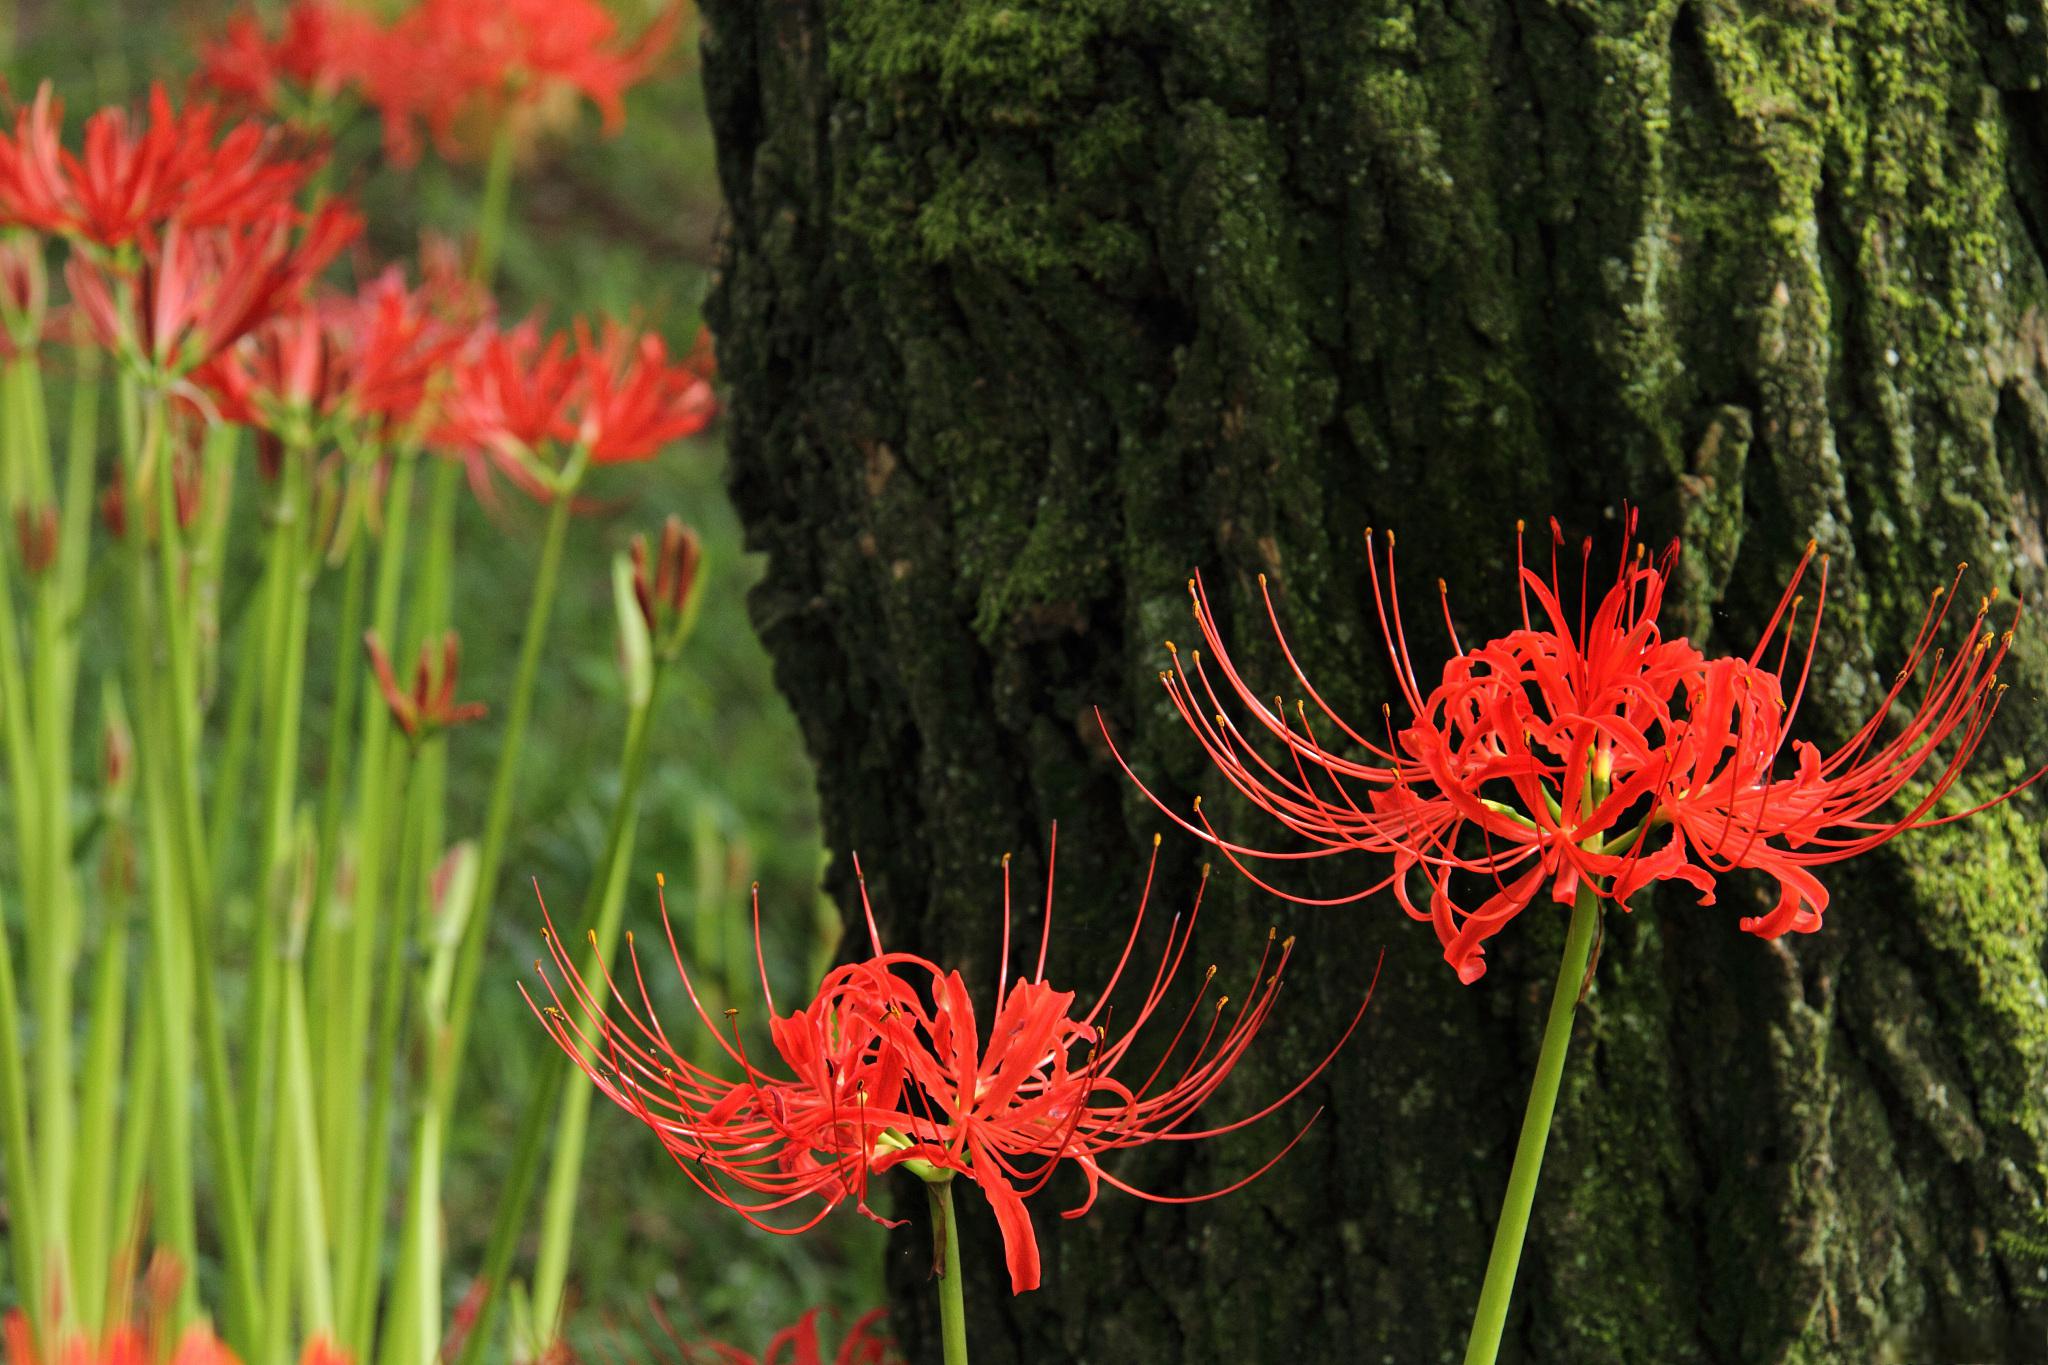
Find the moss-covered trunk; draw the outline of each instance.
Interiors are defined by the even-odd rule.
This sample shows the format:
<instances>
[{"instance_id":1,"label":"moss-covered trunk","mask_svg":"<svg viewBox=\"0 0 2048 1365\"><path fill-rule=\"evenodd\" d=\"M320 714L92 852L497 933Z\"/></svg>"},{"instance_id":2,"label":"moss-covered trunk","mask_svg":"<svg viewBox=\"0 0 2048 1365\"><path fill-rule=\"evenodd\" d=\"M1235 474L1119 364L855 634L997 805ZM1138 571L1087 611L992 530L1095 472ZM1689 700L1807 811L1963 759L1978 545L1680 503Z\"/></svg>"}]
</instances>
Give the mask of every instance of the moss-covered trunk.
<instances>
[{"instance_id":1,"label":"moss-covered trunk","mask_svg":"<svg viewBox=\"0 0 2048 1365\"><path fill-rule=\"evenodd\" d=\"M1967 558L1973 587L2041 591L2047 498L2048 5L1889 0L1660 3L1512 0L705 0L707 78L732 222L713 315L733 402L732 490L769 567L752 605L817 759L831 846L860 851L887 936L986 978L994 972L998 855L1014 848L1027 884L1060 820L1054 971L1097 981L1122 938L1157 815L1118 775L1095 731L1094 705L1175 801L1217 786L1156 685L1163 640L1188 633L1185 577L1201 567L1246 658L1267 676L1255 575L1271 575L1303 662L1339 709L1370 717L1388 688L1364 587L1363 529L1394 527L1412 584L1447 578L1467 637L1508 623L1515 518L1611 535L1624 498L1644 507L1645 539L1686 538L1683 623L1711 645L1744 651L1809 536L1833 554L1833 595L1807 733L1836 739L1876 701L1935 585ZM2030 800L1835 870L1825 931L1769 944L1737 932L1746 897L1649 896L1610 927L1577 1037L1509 1337L1510 1356L1539 1361L2023 1360L2048 1351L2031 1294L2047 1288L2048 1020L2041 805ZM977 1361L1422 1361L1457 1357L1502 1188L1565 914L1528 913L1496 943L1484 981L1461 988L1428 933L1387 904L1294 910L1219 875L1198 952L1242 973L1270 921L1303 936L1302 970L1220 1111L1246 1108L1293 1079L1335 1035L1384 945L1388 967L1361 1035L1293 1118L1122 1167L1163 1193L1211 1189L1254 1167L1320 1101L1322 1121L1261 1184L1213 1205L1157 1207L1111 1193L1081 1222L1039 1214L1047 1287L1012 1301L986 1209L965 1201ZM2048 649L2024 625L1986 770L2048 752ZM900 1332L936 1360L928 1249L914 1225L896 1242ZM1185 901L1204 851L1170 835L1162 864L1167 902ZM1351 889L1372 869L1323 864L1300 886Z\"/></svg>"}]
</instances>

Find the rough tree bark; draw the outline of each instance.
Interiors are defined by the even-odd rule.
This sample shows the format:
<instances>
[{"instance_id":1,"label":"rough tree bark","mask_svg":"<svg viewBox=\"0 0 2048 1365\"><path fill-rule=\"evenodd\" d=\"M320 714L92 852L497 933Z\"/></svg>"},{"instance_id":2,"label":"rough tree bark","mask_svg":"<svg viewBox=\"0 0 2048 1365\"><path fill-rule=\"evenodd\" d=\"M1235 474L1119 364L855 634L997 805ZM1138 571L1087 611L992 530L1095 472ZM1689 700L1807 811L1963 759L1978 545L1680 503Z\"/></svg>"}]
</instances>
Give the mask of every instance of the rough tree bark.
<instances>
[{"instance_id":1,"label":"rough tree bark","mask_svg":"<svg viewBox=\"0 0 2048 1365\"><path fill-rule=\"evenodd\" d=\"M1188 633L1185 577L1200 566L1254 669L1278 682L1253 594L1271 574L1305 665L1340 709L1369 718L1389 691L1364 590L1363 528L1395 527L1412 586L1445 576L1467 638L1509 622L1514 519L1610 536L1624 498L1644 507L1645 538L1685 537L1682 623L1715 647L1744 650L1809 536L1833 554L1833 598L1806 733L1838 740L1889 680L1933 587L1967 558L1972 590L2041 591L2048 492L2048 5L1907 0L1562 0L706 0L705 68L731 225L712 314L733 399L731 489L769 568L752 606L817 760L831 846L861 852L888 937L990 977L999 853L1015 848L1026 885L1059 818L1061 883L1052 959L1066 981L1099 980L1127 922L1156 815L1117 774L1094 731L1093 705L1176 801L1217 787L1156 687L1164 639ZM1663 893L1610 920L1596 987L1583 1009L1507 1348L1526 1361L2038 1360L2048 1137L2042 806L2031 799L1835 871L1825 931L1770 945L1736 932L1747 888L1708 911ZM1366 1025L1315 1097L1324 1117L1282 1166L1240 1196L1180 1210L1108 1194L1082 1222L1040 1214L1047 1288L1010 1300L990 1219L966 1199L977 1360L1408 1362L1456 1358L1484 1261L1566 916L1532 911L1497 941L1484 982L1465 989L1393 905L1291 910L1218 873L1199 950L1241 976L1270 921L1303 936L1302 970L1219 1113L1274 1093L1334 1036L1384 944L1388 967ZM2002 781L2048 751L2048 648L2025 626L1985 772ZM1135 1178L1165 1192L1208 1189L1252 1167L1291 1131L1285 1119L1219 1143L1132 1160ZM921 1359L937 1359L920 1224L897 1235L898 1325ZM1185 904L1203 849L1169 835L1163 905ZM1322 863L1303 888L1352 889L1375 869Z\"/></svg>"}]
</instances>

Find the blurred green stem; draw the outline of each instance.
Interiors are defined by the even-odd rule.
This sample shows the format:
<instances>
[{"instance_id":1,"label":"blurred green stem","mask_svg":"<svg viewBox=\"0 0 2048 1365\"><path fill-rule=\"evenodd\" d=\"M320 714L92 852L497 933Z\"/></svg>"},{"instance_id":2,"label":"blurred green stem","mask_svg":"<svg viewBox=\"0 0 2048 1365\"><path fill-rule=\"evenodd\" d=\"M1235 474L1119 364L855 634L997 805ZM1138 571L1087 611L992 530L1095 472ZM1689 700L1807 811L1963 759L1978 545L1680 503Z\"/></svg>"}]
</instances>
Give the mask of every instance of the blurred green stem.
<instances>
[{"instance_id":1,"label":"blurred green stem","mask_svg":"<svg viewBox=\"0 0 2048 1365\"><path fill-rule=\"evenodd\" d=\"M488 289L494 280L507 219L516 146L511 118L502 118L493 137L479 209L478 227L472 264L472 280Z\"/></svg>"},{"instance_id":2,"label":"blurred green stem","mask_svg":"<svg viewBox=\"0 0 2048 1365\"><path fill-rule=\"evenodd\" d=\"M466 910L450 1000L448 1057L444 1082L433 1102L444 1120L453 1101L454 1081L459 1074L489 925L492 900L515 801L523 749L540 659L544 650L575 493L588 457L580 446L571 455L551 503L505 725L501 735L480 850L474 902Z\"/></svg>"},{"instance_id":3,"label":"blurred green stem","mask_svg":"<svg viewBox=\"0 0 2048 1365\"><path fill-rule=\"evenodd\" d=\"M592 934L592 950L585 959L584 978L595 981L616 950L654 716L666 668L663 659L654 660L647 696L630 716L621 765L620 788L597 873L583 907L581 925ZM557 1334L581 1173L582 1158L593 1087L586 1083L572 1085L559 1111L548 1185L544 1202L541 1239L533 1282L533 1317L540 1333ZM526 1190L519 1189L500 1206L500 1221L525 1202ZM568 1058L548 1056L542 1068L566 1078L570 1064ZM483 1339L481 1310L471 1328L476 1339Z\"/></svg>"}]
</instances>

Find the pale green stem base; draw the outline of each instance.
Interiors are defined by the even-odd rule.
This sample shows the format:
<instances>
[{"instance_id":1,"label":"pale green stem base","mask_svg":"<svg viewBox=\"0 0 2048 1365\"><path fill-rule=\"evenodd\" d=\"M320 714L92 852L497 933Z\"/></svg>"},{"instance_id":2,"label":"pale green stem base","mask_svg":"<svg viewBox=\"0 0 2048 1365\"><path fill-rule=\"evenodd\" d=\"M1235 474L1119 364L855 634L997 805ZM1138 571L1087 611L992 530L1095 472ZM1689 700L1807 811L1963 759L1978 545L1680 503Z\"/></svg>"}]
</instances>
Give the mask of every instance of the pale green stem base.
<instances>
[{"instance_id":1,"label":"pale green stem base","mask_svg":"<svg viewBox=\"0 0 2048 1365\"><path fill-rule=\"evenodd\" d=\"M1575 902L1542 1041L1536 1070L1465 1356L1465 1365L1490 1365L1497 1358L1563 1072L1576 1005L1585 980L1599 915L1599 898L1583 883Z\"/></svg>"}]
</instances>

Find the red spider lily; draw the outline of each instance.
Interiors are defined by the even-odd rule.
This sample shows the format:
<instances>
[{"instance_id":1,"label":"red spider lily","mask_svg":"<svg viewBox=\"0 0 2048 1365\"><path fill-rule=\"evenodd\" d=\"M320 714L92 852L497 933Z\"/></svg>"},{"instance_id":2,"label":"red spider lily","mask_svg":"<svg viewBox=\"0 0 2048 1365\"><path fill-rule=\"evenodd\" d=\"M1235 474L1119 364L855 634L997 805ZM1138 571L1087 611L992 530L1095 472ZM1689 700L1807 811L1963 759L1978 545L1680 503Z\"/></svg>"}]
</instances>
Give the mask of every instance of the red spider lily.
<instances>
[{"instance_id":1,"label":"red spider lily","mask_svg":"<svg viewBox=\"0 0 2048 1365\"><path fill-rule=\"evenodd\" d=\"M192 377L214 395L221 412L234 420L266 426L269 430L308 429L321 422L366 422L383 432L405 425L422 409L436 376L468 338L466 333L437 317L424 295L408 288L394 266L356 295L333 294L310 300L275 317L237 347L218 354Z\"/></svg>"},{"instance_id":2,"label":"red spider lily","mask_svg":"<svg viewBox=\"0 0 2048 1365\"><path fill-rule=\"evenodd\" d=\"M223 134L219 109L201 101L176 109L160 85L152 89L146 116L136 120L122 108L101 109L86 120L79 154L61 146L62 108L46 82L30 106L17 112L13 137L0 136L0 225L71 234L108 248L150 241L174 220L189 229L242 226L268 217L291 203L313 169L313 160L283 155L274 130L254 122L237 124Z\"/></svg>"},{"instance_id":3,"label":"red spider lily","mask_svg":"<svg viewBox=\"0 0 2048 1365\"><path fill-rule=\"evenodd\" d=\"M677 1365L826 1365L817 1325L820 1309L810 1309L792 1325L775 1333L759 1357L717 1340L685 1342L657 1307L655 1312L677 1353ZM902 1358L896 1351L894 1340L880 1328L886 1310L877 1307L854 1321L832 1358L833 1365L900 1365Z\"/></svg>"},{"instance_id":4,"label":"red spider lily","mask_svg":"<svg viewBox=\"0 0 2048 1365\"><path fill-rule=\"evenodd\" d=\"M483 452L518 485L539 497L553 496L541 457L552 446L577 443L596 464L648 459L666 444L704 429L717 412L710 385L695 369L669 362L661 339L651 334L636 337L609 322L597 336L579 322L571 334L556 333L543 339L537 320L530 319L509 331L490 334L456 366L435 438L442 447L462 453Z\"/></svg>"},{"instance_id":5,"label":"red spider lily","mask_svg":"<svg viewBox=\"0 0 2048 1365\"><path fill-rule=\"evenodd\" d=\"M868 1177L903 1164L929 1181L967 1175L989 1199L1001 1229L1014 1293L1040 1284L1039 1247L1023 1200L1045 1187L1063 1160L1080 1166L1088 1194L1068 1218L1087 1212L1102 1182L1157 1203L1192 1203L1223 1196L1258 1178L1291 1149L1300 1132L1259 1169L1221 1189L1181 1198L1142 1191L1101 1169L1104 1154L1158 1140L1192 1141L1227 1133L1257 1121L1294 1098L1328 1066L1336 1047L1288 1093L1251 1115L1217 1127L1191 1128L1192 1116L1239 1060L1270 1015L1294 942L1269 939L1249 989L1233 1013L1225 996L1198 1020L1215 972L1211 968L1159 1060L1136 1082L1117 1076L1137 1034L1160 1008L1187 950L1201 902L1175 922L1143 999L1119 1037L1110 1038L1105 1011L1136 945L1157 861L1157 839L1144 893L1120 960L1092 1009L1076 1019L1073 994L1044 983L1045 939L1033 975L1008 986L1008 863L1004 863L1005 929L992 1026L985 1047L978 1037L971 998L961 977L913 954L884 951L861 885L873 956L828 972L810 1006L778 1016L762 969L772 1045L790 1074L773 1077L749 1058L735 1030L718 1042L742 1075L733 1080L690 1062L671 1045L652 1009L631 935L627 936L638 1007L606 976L615 1012L584 981L557 935L545 936L574 1011L543 968L553 1005L536 1013L605 1095L652 1127L684 1173L715 1199L771 1231L803 1231L850 1195L865 1212ZM813 1198L821 1207L796 1228L772 1227L761 1216ZM682 964L669 929L670 950L700 1022L717 1034ZM1189 1047L1172 1080L1164 1079L1185 1043ZM1336 1044L1350 1038L1365 1005Z\"/></svg>"},{"instance_id":6,"label":"red spider lily","mask_svg":"<svg viewBox=\"0 0 2048 1365\"><path fill-rule=\"evenodd\" d=\"M160 1329L156 1325L145 1329L120 1323L95 1342L76 1335L61 1342L52 1353L37 1354L27 1320L18 1310L9 1312L4 1323L5 1356L0 1365L157 1365L240 1365L240 1358L200 1324L187 1328L174 1353L168 1355L150 1343ZM350 1355L320 1339L309 1343L300 1357L300 1365L351 1365Z\"/></svg>"},{"instance_id":7,"label":"red spider lily","mask_svg":"<svg viewBox=\"0 0 2048 1365\"><path fill-rule=\"evenodd\" d=\"M392 714L407 736L415 739L480 718L488 711L482 702L456 703L454 698L459 672L459 638L453 630L443 635L437 661L432 641L422 644L410 692L400 689L388 656L377 633L373 629L364 634L364 644L381 691Z\"/></svg>"},{"instance_id":8,"label":"red spider lily","mask_svg":"<svg viewBox=\"0 0 2048 1365\"><path fill-rule=\"evenodd\" d=\"M390 27L366 75L367 94L382 110L388 147L395 158L407 162L418 156L418 125L423 122L445 154L458 154L457 124L478 117L493 123L510 115L557 107L578 93L597 104L609 133L623 125L623 92L646 75L672 39L682 16L679 4L670 4L633 42L622 41L613 15L596 0L424 0Z\"/></svg>"},{"instance_id":9,"label":"red spider lily","mask_svg":"<svg viewBox=\"0 0 2048 1365\"><path fill-rule=\"evenodd\" d=\"M1522 628L1468 651L1450 630L1451 657L1428 693L1409 658L1388 537L1384 585L1368 532L1376 607L1409 721L1396 735L1390 713L1372 740L1330 709L1294 661L1267 593L1266 609L1303 702L1264 704L1231 663L1199 577L1190 583L1197 623L1223 681L1220 693L1199 653L1160 676L1178 711L1233 787L1312 845L1294 853L1254 849L1219 837L1197 800L1194 823L1175 817L1266 888L1303 904L1342 904L1390 887L1411 918L1432 922L1448 960L1467 984L1484 974L1483 943L1544 891L1568 905L1583 885L1626 908L1633 892L1654 881L1684 880L1712 905L1719 875L1746 867L1778 883L1776 908L1739 926L1763 937L1818 930L1829 896L1811 869L1865 852L1902 831L1960 820L2029 786L2041 773L1968 810L1931 814L1978 750L2004 689L1995 680L2013 635L1988 624L1994 596L1981 602L1952 656L1933 647L1954 600L1954 583L1937 591L1903 667L1873 714L1832 753L1789 736L1806 688L1826 592L1826 557L1797 671L1787 676L1804 601L1796 592L1815 555L1810 543L1758 645L1747 658L1705 656L1687 640L1664 638L1657 619L1678 546L1653 561L1638 548L1599 601L1568 608L1553 554L1550 581L1521 566ZM1391 875L1354 895L1316 902L1267 885L1243 859L1304 860L1356 850L1390 855ZM1451 882L1461 872L1492 891L1474 906L1454 900ZM1431 888L1426 909L1409 899L1410 874L1420 872ZM1245 728L1225 713L1228 696L1257 722ZM1925 664L1929 678L1914 703L1904 693ZM1262 730L1281 755L1270 759L1251 738ZM1315 733L1324 723L1346 743L1327 746ZM1789 740L1791 773L1777 773ZM1923 773L1912 798L1892 804ZM1590 580L1591 540L1581 553Z\"/></svg>"},{"instance_id":10,"label":"red spider lily","mask_svg":"<svg viewBox=\"0 0 2048 1365\"><path fill-rule=\"evenodd\" d=\"M285 104L288 92L302 91L316 101L330 101L346 87L360 82L373 64L381 32L372 15L340 0L296 0L287 9L277 38L269 38L255 15L230 17L221 37L201 45L199 82L224 98L267 113L275 113Z\"/></svg>"},{"instance_id":11,"label":"red spider lily","mask_svg":"<svg viewBox=\"0 0 2048 1365\"><path fill-rule=\"evenodd\" d=\"M703 430L716 414L717 406L708 382L691 364L670 364L662 338L650 332L635 337L609 321L595 340L584 326L577 327L577 351L584 378L574 436L597 464L649 459L665 445Z\"/></svg>"},{"instance_id":12,"label":"red spider lily","mask_svg":"<svg viewBox=\"0 0 2048 1365\"><path fill-rule=\"evenodd\" d=\"M362 228L355 211L331 202L299 226L297 215L283 208L242 226L195 232L175 222L133 268L80 254L67 262L67 277L74 300L101 344L174 377L198 368L297 300L306 286Z\"/></svg>"}]
</instances>

